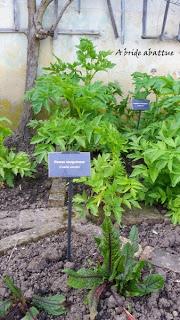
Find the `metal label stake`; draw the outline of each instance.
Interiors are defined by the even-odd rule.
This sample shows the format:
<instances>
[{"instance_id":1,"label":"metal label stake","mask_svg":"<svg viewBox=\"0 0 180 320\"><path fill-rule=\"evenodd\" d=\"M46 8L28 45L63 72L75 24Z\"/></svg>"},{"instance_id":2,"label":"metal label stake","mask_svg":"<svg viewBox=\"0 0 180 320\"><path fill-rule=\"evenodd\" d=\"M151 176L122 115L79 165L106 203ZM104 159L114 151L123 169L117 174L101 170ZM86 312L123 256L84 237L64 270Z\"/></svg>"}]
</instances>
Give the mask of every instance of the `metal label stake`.
<instances>
[{"instance_id":1,"label":"metal label stake","mask_svg":"<svg viewBox=\"0 0 180 320\"><path fill-rule=\"evenodd\" d=\"M137 131L139 128L141 117L142 111L144 111L149 110L150 106L150 101L146 99L137 99L133 98L131 102L131 109L136 112L138 112Z\"/></svg>"},{"instance_id":2,"label":"metal label stake","mask_svg":"<svg viewBox=\"0 0 180 320\"><path fill-rule=\"evenodd\" d=\"M48 176L53 178L60 177L67 178L68 184L68 216L67 239L67 258L70 262L72 258L71 237L72 239L72 209L73 187L73 179L80 177L86 177L90 176L91 172L90 157L90 152L49 152L48 155Z\"/></svg>"},{"instance_id":3,"label":"metal label stake","mask_svg":"<svg viewBox=\"0 0 180 320\"><path fill-rule=\"evenodd\" d=\"M68 226L67 243L67 258L70 262L71 260L71 243L72 227L72 206L73 190L73 179L71 178L69 178L67 179L68 183Z\"/></svg>"},{"instance_id":4,"label":"metal label stake","mask_svg":"<svg viewBox=\"0 0 180 320\"><path fill-rule=\"evenodd\" d=\"M138 131L140 123L141 116L141 112L143 111L139 111L138 117L137 128Z\"/></svg>"}]
</instances>

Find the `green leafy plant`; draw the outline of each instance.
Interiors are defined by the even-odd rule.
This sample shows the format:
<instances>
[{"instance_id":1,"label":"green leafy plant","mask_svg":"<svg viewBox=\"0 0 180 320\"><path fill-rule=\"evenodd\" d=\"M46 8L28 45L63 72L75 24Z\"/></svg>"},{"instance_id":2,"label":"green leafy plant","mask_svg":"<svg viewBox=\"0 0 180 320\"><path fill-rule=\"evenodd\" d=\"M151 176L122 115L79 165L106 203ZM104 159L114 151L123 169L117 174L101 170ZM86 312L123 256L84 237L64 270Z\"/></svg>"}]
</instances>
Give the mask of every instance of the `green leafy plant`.
<instances>
[{"instance_id":1,"label":"green leafy plant","mask_svg":"<svg viewBox=\"0 0 180 320\"><path fill-rule=\"evenodd\" d=\"M10 128L8 127L7 126L8 123L10 126L11 122L8 118L1 116L0 117L0 145L2 145L4 141L5 138L12 134L12 132Z\"/></svg>"},{"instance_id":2,"label":"green leafy plant","mask_svg":"<svg viewBox=\"0 0 180 320\"><path fill-rule=\"evenodd\" d=\"M97 72L106 71L116 66L110 61L108 59L112 52L110 51L101 51L97 52L95 47L92 42L92 41L86 38L81 38L79 45L76 46L77 50L76 52L77 56L77 60L72 63L66 63L57 57L55 63L51 63L50 67L44 68L52 74L61 75L65 78L65 77L69 76L77 81L82 81L86 84L89 84L92 80Z\"/></svg>"},{"instance_id":3,"label":"green leafy plant","mask_svg":"<svg viewBox=\"0 0 180 320\"><path fill-rule=\"evenodd\" d=\"M112 91L112 83L108 86L99 81L91 82L97 72L110 70L109 69L115 65L106 58L112 53L109 51L102 51L96 52L94 45L89 39L81 39L80 43L77 47L77 61L73 62L72 64L63 62L58 58L56 58L56 62L46 69L47 73L38 78L34 88L26 94L26 98L31 101L34 113L39 113L43 107L49 112L53 112L58 109L62 111L64 108L69 111L69 115L72 116L80 117L85 113L93 113L93 115L97 115L100 113L105 113L107 110L107 106L110 101L110 99L115 93L121 96L121 90L114 83L114 88L115 92Z\"/></svg>"},{"instance_id":4,"label":"green leafy plant","mask_svg":"<svg viewBox=\"0 0 180 320\"><path fill-rule=\"evenodd\" d=\"M141 121L141 128L146 130L146 135L148 131L148 127L152 128L155 124L157 130L158 129L157 124L159 121L159 129L161 126L161 121L166 120L170 116L174 115L179 112L180 102L180 80L176 80L172 77L170 75L166 76L151 76L147 74L143 73L136 72L132 75L133 79L135 88L132 96L138 99L143 99L151 97L151 101L152 99L150 110L145 112L143 117L143 121ZM152 135L148 137L152 137L155 132L152 132Z\"/></svg>"},{"instance_id":5,"label":"green leafy plant","mask_svg":"<svg viewBox=\"0 0 180 320\"><path fill-rule=\"evenodd\" d=\"M41 121L34 120L30 122L29 126L37 131L33 138L32 137L31 143L35 145L35 149L34 154L38 162L47 162L48 152L55 151L80 151L103 152L116 152L118 153L123 150L125 151L125 145L126 141L113 124L110 123L104 120L102 120L102 116L97 116L92 120L88 120L85 116L81 119L78 119L70 117L66 117L66 113L63 113L59 116L52 116L47 120Z\"/></svg>"},{"instance_id":6,"label":"green leafy plant","mask_svg":"<svg viewBox=\"0 0 180 320\"><path fill-rule=\"evenodd\" d=\"M180 138L179 134L180 132L179 117L175 117L174 119L168 118L168 120L162 122L162 125L156 138L156 142L148 141L142 137L133 138L130 143L130 148L133 152L128 156L136 162L140 160L142 164L135 164L131 177L137 177L144 183L144 194L141 193L142 198L147 203L151 205L154 203L166 204L170 211L170 214L174 223L180 223L180 208L178 198L180 190Z\"/></svg>"},{"instance_id":7,"label":"green leafy plant","mask_svg":"<svg viewBox=\"0 0 180 320\"><path fill-rule=\"evenodd\" d=\"M40 311L45 311L47 315L52 315L56 316L65 314L66 310L64 306L65 300L64 296L60 295L56 295L47 297L42 297L35 295L33 296L32 300L26 299L21 290L15 285L13 281L7 274L4 278L4 282L10 292L10 298L5 300L0 301L0 316L2 320L5 320L8 315L14 308L14 311L18 305L18 307L24 316L21 320L36 320L38 315L39 315Z\"/></svg>"},{"instance_id":8,"label":"green leafy plant","mask_svg":"<svg viewBox=\"0 0 180 320\"><path fill-rule=\"evenodd\" d=\"M157 274L153 274L142 276L143 269L147 266L146 261L142 260L138 261L135 255L138 250L138 233L137 228L133 226L129 235L129 240L126 244L122 245L117 231L113 226L110 218L106 217L102 225L102 236L95 239L101 255L103 258L103 263L92 269L81 269L77 271L69 269L65 269L65 271L68 275L68 286L79 289L83 288L92 290L88 293L88 298L91 314L91 319L94 319L97 313L96 307L97 307L101 294L106 290L113 287L119 294L127 297L131 296L132 297L143 296L160 290L164 284L164 280L162 276Z\"/></svg>"},{"instance_id":9,"label":"green leafy plant","mask_svg":"<svg viewBox=\"0 0 180 320\"><path fill-rule=\"evenodd\" d=\"M28 176L28 177L32 176L32 175L34 171L34 166L31 162L28 155L24 152L19 152L17 153L12 150L13 149L9 149L4 145L4 141L10 134L11 136L12 132L6 125L6 123L11 123L8 119L4 117L0 117L0 183L6 183L8 186L13 187L14 185L14 180L15 176L20 175L21 177Z\"/></svg>"},{"instance_id":10,"label":"green leafy plant","mask_svg":"<svg viewBox=\"0 0 180 320\"><path fill-rule=\"evenodd\" d=\"M108 216L112 215L116 220L117 222L121 222L121 217L124 210L124 205L131 209L131 206L136 207L140 207L137 201L138 193L142 191L142 186L140 182L133 178L129 178L126 174L118 155L114 154L105 153L98 156L98 158L92 161L91 177L85 177L74 180L77 182L82 183L89 187L90 187L90 195L85 191L81 194L76 194L73 200L75 211L80 213L80 215L88 214L89 212L94 215L98 216L102 210L104 215Z\"/></svg>"}]
</instances>

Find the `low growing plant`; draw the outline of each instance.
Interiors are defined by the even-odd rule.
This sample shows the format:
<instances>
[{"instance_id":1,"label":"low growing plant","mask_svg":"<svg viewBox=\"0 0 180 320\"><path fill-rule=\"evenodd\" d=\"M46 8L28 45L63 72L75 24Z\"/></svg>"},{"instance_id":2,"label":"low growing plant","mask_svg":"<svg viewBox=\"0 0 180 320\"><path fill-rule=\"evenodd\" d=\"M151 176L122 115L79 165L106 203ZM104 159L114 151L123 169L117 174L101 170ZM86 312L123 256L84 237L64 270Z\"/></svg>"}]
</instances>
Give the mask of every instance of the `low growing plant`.
<instances>
[{"instance_id":1,"label":"low growing plant","mask_svg":"<svg viewBox=\"0 0 180 320\"><path fill-rule=\"evenodd\" d=\"M40 311L44 311L46 314L51 315L57 316L65 314L66 310L64 306L65 298L61 295L56 295L45 297L34 295L31 301L25 298L21 290L17 287L15 285L13 281L7 274L4 278L4 282L10 292L10 298L0 301L0 314L1 320L6 320L11 313L11 311L19 309L24 316L21 320L36 320L38 315L39 315Z\"/></svg>"},{"instance_id":2,"label":"low growing plant","mask_svg":"<svg viewBox=\"0 0 180 320\"><path fill-rule=\"evenodd\" d=\"M89 306L91 313L91 319L95 319L97 312L97 308L100 297L105 290L109 289L113 290L113 288L121 295L128 297L135 297L147 295L151 293L159 291L164 286L164 280L162 276L158 274L153 274L147 275L147 271L145 276L142 275L144 268L148 266L147 262L143 260L139 260L134 256L138 250L138 233L137 228L133 226L129 235L129 240L126 244L122 245L118 232L113 226L110 218L106 217L102 225L102 236L98 238L95 238L98 248L103 259L102 263L91 269L81 269L77 271L66 269L63 271L68 274L68 286L78 289L89 289L88 300Z\"/></svg>"},{"instance_id":3,"label":"low growing plant","mask_svg":"<svg viewBox=\"0 0 180 320\"><path fill-rule=\"evenodd\" d=\"M15 176L20 175L21 177L28 176L28 177L32 176L32 175L34 171L34 167L31 162L28 155L24 152L20 152L16 153L12 149L8 149L4 144L4 140L10 135L12 134L12 130L8 128L5 123L10 122L7 118L3 117L0 117L0 183L6 183L8 186L13 187L14 185L14 180Z\"/></svg>"}]
</instances>

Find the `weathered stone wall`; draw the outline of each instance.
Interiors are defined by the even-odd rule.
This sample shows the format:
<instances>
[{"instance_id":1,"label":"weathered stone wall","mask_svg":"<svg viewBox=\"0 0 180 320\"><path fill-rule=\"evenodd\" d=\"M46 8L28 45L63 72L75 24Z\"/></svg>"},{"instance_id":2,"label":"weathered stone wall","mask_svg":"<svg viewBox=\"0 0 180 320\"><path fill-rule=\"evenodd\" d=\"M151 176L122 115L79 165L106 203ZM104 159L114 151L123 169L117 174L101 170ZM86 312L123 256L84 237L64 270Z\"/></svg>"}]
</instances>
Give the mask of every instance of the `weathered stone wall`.
<instances>
[{"instance_id":1,"label":"weathered stone wall","mask_svg":"<svg viewBox=\"0 0 180 320\"><path fill-rule=\"evenodd\" d=\"M106 0L82 0L82 6L80 15L77 11L77 0L75 0L63 18L59 26L62 29L77 29L94 30L100 32L100 37L94 36L90 36L96 45L98 49L113 50L112 61L116 63L116 67L108 73L99 75L99 78L108 80L118 80L127 92L131 86L131 73L135 71L148 72L154 70L159 74L165 74L169 73L176 77L180 77L180 46L178 41L173 41L145 40L141 39L142 21L142 0L130 0L126 1L126 13L125 44L121 45L120 38L115 39L112 28ZM0 33L0 115L5 114L13 120L14 126L17 126L22 107L26 67L26 55L27 41L25 35L8 33L4 34ZM48 65L53 58L53 54L57 55L66 60L72 60L75 55L75 46L79 41L80 36L74 35L59 35L56 40L47 39L41 42L41 51L39 65L39 72L43 66ZM156 35L160 34L166 0L149 0L148 29L148 34ZM0 28L13 28L13 13L12 0L0 0ZM177 35L178 31L180 11L180 6L171 5L166 30L169 36L173 36ZM21 27L25 28L27 24L27 15L26 0L18 0L19 7L20 23ZM143 56L144 51L149 50L150 47L153 50L163 50L173 52L173 56ZM120 0L112 0L114 12L118 29L120 34ZM45 20L45 24L50 24L53 20L53 6L51 6ZM126 54L124 57L124 49L135 52L136 48L141 51L142 55L138 57ZM123 52L120 54L114 55L119 49ZM60 7L64 2L59 0Z\"/></svg>"}]
</instances>

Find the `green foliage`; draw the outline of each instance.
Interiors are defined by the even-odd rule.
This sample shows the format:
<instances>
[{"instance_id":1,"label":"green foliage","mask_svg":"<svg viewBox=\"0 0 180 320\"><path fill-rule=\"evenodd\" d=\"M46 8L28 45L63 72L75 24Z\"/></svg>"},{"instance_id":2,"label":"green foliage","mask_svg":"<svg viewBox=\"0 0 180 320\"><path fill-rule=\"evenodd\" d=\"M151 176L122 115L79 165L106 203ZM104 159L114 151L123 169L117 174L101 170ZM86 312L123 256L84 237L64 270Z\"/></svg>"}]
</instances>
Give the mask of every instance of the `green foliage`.
<instances>
[{"instance_id":1,"label":"green foliage","mask_svg":"<svg viewBox=\"0 0 180 320\"><path fill-rule=\"evenodd\" d=\"M169 75L167 76L152 76L145 73L136 72L132 74L132 77L134 82L135 88L133 95L135 98L140 99L146 99L151 93L155 94L156 98L156 101L161 104L166 101L165 106L166 108L170 106L172 102L174 104L173 105L179 102L180 102L180 81L175 79Z\"/></svg>"},{"instance_id":2,"label":"green foliage","mask_svg":"<svg viewBox=\"0 0 180 320\"><path fill-rule=\"evenodd\" d=\"M32 303L37 309L45 311L47 314L55 316L61 315L66 313L64 312L66 311L63 305L66 299L65 298L63 295L57 295L59 294L47 297L42 297L35 295L33 296Z\"/></svg>"},{"instance_id":3,"label":"green foliage","mask_svg":"<svg viewBox=\"0 0 180 320\"><path fill-rule=\"evenodd\" d=\"M53 112L57 109L61 111L65 109L68 110L70 116L80 117L85 113L93 112L93 115L97 115L100 113L105 113L113 95L116 94L121 95L121 91L116 84L113 85L112 83L108 86L99 81L91 82L97 72L102 71L106 71L115 66L106 58L112 53L109 51L100 51L97 53L91 41L87 39L81 39L80 43L77 47L77 60L71 64L62 62L59 58L56 58L56 62L46 69L47 73L37 79L35 87L26 94L26 99L31 101L34 113L39 113L43 107L49 112Z\"/></svg>"},{"instance_id":4,"label":"green foliage","mask_svg":"<svg viewBox=\"0 0 180 320\"><path fill-rule=\"evenodd\" d=\"M15 153L15 152L11 150L9 151L6 147L0 146L0 182L6 182L8 186L13 187L14 185L14 177L18 175L18 174L22 177L26 176L27 177L31 177L33 172L34 172L34 167L31 163L28 156L25 152L21 152Z\"/></svg>"},{"instance_id":5,"label":"green foliage","mask_svg":"<svg viewBox=\"0 0 180 320\"><path fill-rule=\"evenodd\" d=\"M64 78L69 77L77 81L82 81L86 84L89 84L94 77L97 72L103 71L107 71L115 66L107 58L111 55L112 51L102 51L96 52L96 49L93 44L90 40L86 38L81 38L79 45L76 46L77 50L76 52L77 60L72 63L66 63L57 57L55 63L51 63L50 67L44 69L52 73L50 74L60 75Z\"/></svg>"},{"instance_id":6,"label":"green foliage","mask_svg":"<svg viewBox=\"0 0 180 320\"><path fill-rule=\"evenodd\" d=\"M68 285L74 288L81 289L79 288L91 289L91 292L89 296L90 306L93 310L94 317L96 315L95 308L97 305L97 301L102 293L107 287L114 286L119 294L126 296L143 296L158 291L163 287L164 283L163 277L157 274L151 274L142 278L142 272L147 263L143 260L138 261L135 255L138 249L138 232L135 226L132 227L129 237L129 242L123 245L120 241L119 234L113 226L110 218L106 217L102 225L102 236L95 239L101 255L103 258L103 263L91 270L81 269L78 271L74 271L66 268L65 271L68 275Z\"/></svg>"},{"instance_id":7,"label":"green foliage","mask_svg":"<svg viewBox=\"0 0 180 320\"><path fill-rule=\"evenodd\" d=\"M91 194L90 196L84 191L81 196L80 194L75 195L73 201L75 210L80 213L80 215L88 214L88 212L96 216L99 214L99 209L103 210L104 214L107 216L113 216L117 222L121 221L122 212L124 211L124 206L127 206L128 208L135 207L139 207L137 200L137 196L140 191L141 193L142 186L140 182L133 178L128 177L119 158L116 154L109 154L105 153L98 156L98 158L93 160L92 163L91 176L87 178L86 177L75 180L75 181L83 183L91 188Z\"/></svg>"},{"instance_id":8,"label":"green foliage","mask_svg":"<svg viewBox=\"0 0 180 320\"><path fill-rule=\"evenodd\" d=\"M102 116L97 116L92 120L88 120L88 117L84 117L81 119L77 119L70 117L66 118L66 114L62 114L59 116L51 116L48 120L42 121L31 121L29 125L30 127L35 128L37 132L32 139L31 143L35 145L35 150L34 154L36 158L39 163L43 161L47 162L47 158L48 152L54 151L55 149L61 151L88 151L95 152L99 151L104 152L115 152L119 153L119 151L125 149L125 143L126 141L118 131L115 126L110 123L106 121L102 120Z\"/></svg>"},{"instance_id":9,"label":"green foliage","mask_svg":"<svg viewBox=\"0 0 180 320\"><path fill-rule=\"evenodd\" d=\"M5 317L7 313L8 313L12 305L12 302L10 300L6 300L4 301L0 300L0 317Z\"/></svg>"},{"instance_id":10,"label":"green foliage","mask_svg":"<svg viewBox=\"0 0 180 320\"><path fill-rule=\"evenodd\" d=\"M179 202L176 198L180 191L180 135L179 137L180 129L179 114L172 120L170 116L167 120L162 121L161 127L155 141L149 141L141 136L137 138L132 138L130 144L130 149L133 153L128 156L135 161L140 160L142 164L135 164L131 177L139 178L144 183L144 194L141 193L141 200L145 200L145 202L151 205L154 203L158 203L165 204L169 208L173 223L180 223L180 209Z\"/></svg>"},{"instance_id":11,"label":"green foliage","mask_svg":"<svg viewBox=\"0 0 180 320\"><path fill-rule=\"evenodd\" d=\"M6 126L8 125L6 124L11 124L10 120L8 118L0 116L0 147L3 143L5 138L6 138L12 134L12 130Z\"/></svg>"},{"instance_id":12,"label":"green foliage","mask_svg":"<svg viewBox=\"0 0 180 320\"><path fill-rule=\"evenodd\" d=\"M171 218L173 223L176 224L180 224L180 195L178 194L179 195L170 198L168 202L168 212L169 210L168 214ZM178 190L180 194L180 187Z\"/></svg>"},{"instance_id":13,"label":"green foliage","mask_svg":"<svg viewBox=\"0 0 180 320\"><path fill-rule=\"evenodd\" d=\"M32 301L27 300L23 294L20 288L17 287L14 283L13 279L10 277L6 275L3 279L4 283L7 287L9 290L11 295L9 299L2 301L0 301L0 315L1 317L5 317L13 306L18 305L21 309L21 311L26 315L21 319L24 320L34 320L41 310L45 312L49 315L56 316L62 315L66 313L66 310L63 304L64 304L65 300L64 296L60 295L56 295L45 297L43 297L35 295L33 296Z\"/></svg>"},{"instance_id":14,"label":"green foliage","mask_svg":"<svg viewBox=\"0 0 180 320\"><path fill-rule=\"evenodd\" d=\"M133 77L135 88L133 95L136 98L142 99L152 97L150 98L155 101L151 103L150 110L145 112L143 117L143 121L141 121L141 129L145 129L142 133L146 135L150 139L155 136L161 126L161 122L168 119L168 117L176 115L179 111L180 103L180 80L176 80L172 77L168 75L169 76L152 76L142 73L137 72L132 75ZM152 99L153 95L155 99Z\"/></svg>"},{"instance_id":15,"label":"green foliage","mask_svg":"<svg viewBox=\"0 0 180 320\"><path fill-rule=\"evenodd\" d=\"M133 73L135 88L133 95L136 98L148 98L151 93L155 98L151 105L150 110L145 112L142 117L139 130L131 128L125 137L129 139L129 149L130 153L129 157L133 159L134 169L131 176L139 179L144 184L144 192L139 193L139 200L142 200L151 205L160 203L168 208L168 214L171 218L173 223L180 223L180 209L178 197L180 190L180 141L179 137L180 131L180 81L174 79L170 76L150 76L146 74L138 73Z\"/></svg>"},{"instance_id":16,"label":"green foliage","mask_svg":"<svg viewBox=\"0 0 180 320\"><path fill-rule=\"evenodd\" d=\"M15 176L20 175L21 177L28 176L28 177L32 176L32 175L34 171L34 166L30 161L29 156L24 152L19 152L17 153L12 150L5 147L4 142L5 138L6 138L13 133L12 132L7 126L6 128L6 123L10 123L8 119L4 117L0 117L0 183L6 183L8 186L13 187L14 185L14 180Z\"/></svg>"},{"instance_id":17,"label":"green foliage","mask_svg":"<svg viewBox=\"0 0 180 320\"><path fill-rule=\"evenodd\" d=\"M26 313L26 315L20 320L31 320L38 319L36 317L38 316L39 312L35 307L31 307Z\"/></svg>"},{"instance_id":18,"label":"green foliage","mask_svg":"<svg viewBox=\"0 0 180 320\"><path fill-rule=\"evenodd\" d=\"M89 191L75 196L74 203L76 210L82 214L90 213L97 216L102 211L106 216L113 215L119 223L125 207L139 207L138 201L144 201L150 205L161 203L167 207L174 223L179 222L179 201L178 197L180 188L179 152L180 146L179 136L180 132L180 81L170 76L154 76L143 73L135 72L132 76L134 84L134 92L130 95L138 99L151 99L150 110L143 113L138 131L136 118L137 114L128 108L129 96L123 98L121 89L116 81L106 84L99 81L94 81L95 74L100 71L107 71L114 66L109 59L111 52L107 51L97 51L92 42L87 39L81 39L76 51L76 60L71 63L67 63L56 57L56 61L46 68L46 73L37 79L35 86L27 95L32 104L34 113L38 113L44 108L50 113L49 120L41 121L34 120L28 125L37 131L31 142L35 145L35 156L38 163L46 163L48 152L57 151L89 151L94 155L100 154L98 158L93 160L92 177L78 180L89 187ZM134 169L130 177L122 167L120 155L130 151L130 157L133 161ZM108 153L110 158L101 163L101 159L106 159ZM119 170L113 171L116 166Z\"/></svg>"},{"instance_id":19,"label":"green foliage","mask_svg":"<svg viewBox=\"0 0 180 320\"><path fill-rule=\"evenodd\" d=\"M9 290L12 296L15 301L23 301L24 299L21 289L16 286L15 285L13 279L7 275L5 275L3 279L4 283Z\"/></svg>"}]
</instances>

